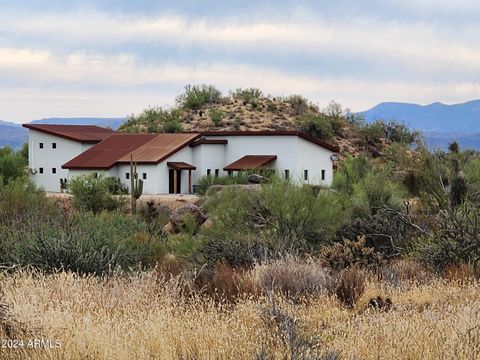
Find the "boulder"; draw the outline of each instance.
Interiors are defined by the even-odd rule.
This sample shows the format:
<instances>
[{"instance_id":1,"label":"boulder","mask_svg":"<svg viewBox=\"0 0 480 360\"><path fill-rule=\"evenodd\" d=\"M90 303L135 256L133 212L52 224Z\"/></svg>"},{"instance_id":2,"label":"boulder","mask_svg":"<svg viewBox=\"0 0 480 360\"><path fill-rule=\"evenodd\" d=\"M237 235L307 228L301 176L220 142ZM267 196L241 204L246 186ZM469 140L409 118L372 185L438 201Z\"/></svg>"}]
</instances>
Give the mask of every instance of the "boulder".
<instances>
[{"instance_id":1,"label":"boulder","mask_svg":"<svg viewBox=\"0 0 480 360\"><path fill-rule=\"evenodd\" d=\"M169 222L163 227L163 231L169 234L173 234L175 232L174 229L173 224L170 222Z\"/></svg>"},{"instance_id":2,"label":"boulder","mask_svg":"<svg viewBox=\"0 0 480 360\"><path fill-rule=\"evenodd\" d=\"M201 228L206 230L211 228L213 226L213 222L210 218L206 220L201 226Z\"/></svg>"},{"instance_id":3,"label":"boulder","mask_svg":"<svg viewBox=\"0 0 480 360\"><path fill-rule=\"evenodd\" d=\"M188 216L194 219L198 227L205 222L207 218L204 214L202 210L199 206L192 204L188 203L181 206L172 211L170 218L170 222L172 225L174 232L178 232L183 226L186 218Z\"/></svg>"},{"instance_id":4,"label":"boulder","mask_svg":"<svg viewBox=\"0 0 480 360\"><path fill-rule=\"evenodd\" d=\"M257 174L250 174L252 175L248 175L248 179L249 183L254 184L262 184L268 182L268 178L265 177Z\"/></svg>"}]
</instances>

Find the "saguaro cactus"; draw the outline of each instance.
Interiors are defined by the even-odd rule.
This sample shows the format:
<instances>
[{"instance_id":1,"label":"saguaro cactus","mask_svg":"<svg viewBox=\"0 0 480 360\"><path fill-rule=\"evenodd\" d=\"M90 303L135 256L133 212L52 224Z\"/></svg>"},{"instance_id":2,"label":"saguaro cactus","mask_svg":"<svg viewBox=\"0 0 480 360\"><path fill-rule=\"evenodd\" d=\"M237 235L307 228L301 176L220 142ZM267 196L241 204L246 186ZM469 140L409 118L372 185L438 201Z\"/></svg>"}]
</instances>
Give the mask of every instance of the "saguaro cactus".
<instances>
[{"instance_id":1,"label":"saguaro cactus","mask_svg":"<svg viewBox=\"0 0 480 360\"><path fill-rule=\"evenodd\" d=\"M133 161L133 154L131 154L130 165L130 177L131 185L130 189L131 199L131 212L132 214L136 214L136 203L138 199L139 199L143 192L143 180L139 179L137 174L136 167L137 163Z\"/></svg>"}]
</instances>

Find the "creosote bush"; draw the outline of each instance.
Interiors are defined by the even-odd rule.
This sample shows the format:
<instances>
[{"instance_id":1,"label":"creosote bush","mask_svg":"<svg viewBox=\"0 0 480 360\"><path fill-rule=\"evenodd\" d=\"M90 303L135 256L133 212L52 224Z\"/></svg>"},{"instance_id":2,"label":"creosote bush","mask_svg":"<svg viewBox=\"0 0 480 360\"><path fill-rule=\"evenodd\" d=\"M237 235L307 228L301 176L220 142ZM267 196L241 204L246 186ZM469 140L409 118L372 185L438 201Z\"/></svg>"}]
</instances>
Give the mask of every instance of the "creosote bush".
<instances>
[{"instance_id":1,"label":"creosote bush","mask_svg":"<svg viewBox=\"0 0 480 360\"><path fill-rule=\"evenodd\" d=\"M119 131L138 132L161 133L174 133L182 131L182 110L174 108L170 109L166 109L159 107L151 107L144 110L139 115L130 115L127 119L127 121L120 126Z\"/></svg>"},{"instance_id":2,"label":"creosote bush","mask_svg":"<svg viewBox=\"0 0 480 360\"><path fill-rule=\"evenodd\" d=\"M208 115L216 127L222 125L222 122L226 115L227 114L223 111L218 109L209 109L208 111Z\"/></svg>"},{"instance_id":3,"label":"creosote bush","mask_svg":"<svg viewBox=\"0 0 480 360\"><path fill-rule=\"evenodd\" d=\"M117 178L106 177L100 174L89 174L75 177L70 182L69 188L73 196L73 204L77 209L89 211L96 213L106 210L110 210L121 209L125 204L125 199L120 196L114 196L114 193L121 193L125 194L126 190L122 185Z\"/></svg>"},{"instance_id":4,"label":"creosote bush","mask_svg":"<svg viewBox=\"0 0 480 360\"><path fill-rule=\"evenodd\" d=\"M177 104L181 107L187 109L194 110L198 110L202 108L206 105L216 103L220 101L222 95L221 92L212 85L186 85L184 94L178 96L176 100Z\"/></svg>"},{"instance_id":5,"label":"creosote bush","mask_svg":"<svg viewBox=\"0 0 480 360\"><path fill-rule=\"evenodd\" d=\"M310 112L305 112L297 118L298 123L301 130L306 133L322 140L327 140L333 136L332 121L323 115Z\"/></svg>"}]
</instances>

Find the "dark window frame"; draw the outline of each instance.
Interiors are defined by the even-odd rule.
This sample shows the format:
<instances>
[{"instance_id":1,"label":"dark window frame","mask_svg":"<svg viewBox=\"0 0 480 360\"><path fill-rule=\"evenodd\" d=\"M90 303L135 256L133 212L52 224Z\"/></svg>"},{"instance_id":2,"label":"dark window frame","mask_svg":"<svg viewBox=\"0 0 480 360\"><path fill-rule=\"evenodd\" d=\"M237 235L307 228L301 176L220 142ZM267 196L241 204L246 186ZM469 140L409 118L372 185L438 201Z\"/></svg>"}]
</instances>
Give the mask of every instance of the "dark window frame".
<instances>
[{"instance_id":1,"label":"dark window frame","mask_svg":"<svg viewBox=\"0 0 480 360\"><path fill-rule=\"evenodd\" d=\"M285 179L288 179L286 180L290 179L290 171L289 169L285 169L284 172Z\"/></svg>"},{"instance_id":2,"label":"dark window frame","mask_svg":"<svg viewBox=\"0 0 480 360\"><path fill-rule=\"evenodd\" d=\"M56 174L57 173L56 168L52 168L52 174Z\"/></svg>"},{"instance_id":3,"label":"dark window frame","mask_svg":"<svg viewBox=\"0 0 480 360\"><path fill-rule=\"evenodd\" d=\"M130 180L130 173L128 172L124 174L126 175L125 176L126 180Z\"/></svg>"},{"instance_id":4,"label":"dark window frame","mask_svg":"<svg viewBox=\"0 0 480 360\"><path fill-rule=\"evenodd\" d=\"M143 180L147 180L147 173L142 173L142 178Z\"/></svg>"},{"instance_id":5,"label":"dark window frame","mask_svg":"<svg viewBox=\"0 0 480 360\"><path fill-rule=\"evenodd\" d=\"M43 167L40 167L39 170L39 174L43 174L44 172L44 171Z\"/></svg>"},{"instance_id":6,"label":"dark window frame","mask_svg":"<svg viewBox=\"0 0 480 360\"><path fill-rule=\"evenodd\" d=\"M44 148L44 143L42 142L39 143L39 148L42 149Z\"/></svg>"},{"instance_id":7,"label":"dark window frame","mask_svg":"<svg viewBox=\"0 0 480 360\"><path fill-rule=\"evenodd\" d=\"M219 177L219 172L220 170L219 169L215 169L215 177Z\"/></svg>"},{"instance_id":8,"label":"dark window frame","mask_svg":"<svg viewBox=\"0 0 480 360\"><path fill-rule=\"evenodd\" d=\"M56 149L57 148L57 144L55 143L56 142L52 143L52 149Z\"/></svg>"},{"instance_id":9,"label":"dark window frame","mask_svg":"<svg viewBox=\"0 0 480 360\"><path fill-rule=\"evenodd\" d=\"M210 176L211 174L211 169L207 169L207 176Z\"/></svg>"},{"instance_id":10,"label":"dark window frame","mask_svg":"<svg viewBox=\"0 0 480 360\"><path fill-rule=\"evenodd\" d=\"M308 181L308 169L307 169L305 170L304 171L304 181Z\"/></svg>"},{"instance_id":11,"label":"dark window frame","mask_svg":"<svg viewBox=\"0 0 480 360\"><path fill-rule=\"evenodd\" d=\"M321 172L321 179L323 182L326 178L326 170L322 169Z\"/></svg>"}]
</instances>

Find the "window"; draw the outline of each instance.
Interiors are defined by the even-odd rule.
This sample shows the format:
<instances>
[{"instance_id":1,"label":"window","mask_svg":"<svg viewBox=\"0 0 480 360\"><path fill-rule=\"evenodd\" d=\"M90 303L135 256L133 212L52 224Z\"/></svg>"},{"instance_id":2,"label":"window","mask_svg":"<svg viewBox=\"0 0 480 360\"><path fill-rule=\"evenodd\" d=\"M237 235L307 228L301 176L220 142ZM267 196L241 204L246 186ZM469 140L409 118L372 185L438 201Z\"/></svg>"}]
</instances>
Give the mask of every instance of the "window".
<instances>
[{"instance_id":1,"label":"window","mask_svg":"<svg viewBox=\"0 0 480 360\"><path fill-rule=\"evenodd\" d=\"M56 168L52 168L52 174L56 174Z\"/></svg>"},{"instance_id":2,"label":"window","mask_svg":"<svg viewBox=\"0 0 480 360\"><path fill-rule=\"evenodd\" d=\"M142 173L142 177L144 181L145 180L147 179L147 173Z\"/></svg>"},{"instance_id":3,"label":"window","mask_svg":"<svg viewBox=\"0 0 480 360\"><path fill-rule=\"evenodd\" d=\"M218 177L219 175L219 169L215 169L215 177Z\"/></svg>"},{"instance_id":4,"label":"window","mask_svg":"<svg viewBox=\"0 0 480 360\"><path fill-rule=\"evenodd\" d=\"M52 149L56 149L56 143L52 143Z\"/></svg>"},{"instance_id":5,"label":"window","mask_svg":"<svg viewBox=\"0 0 480 360\"><path fill-rule=\"evenodd\" d=\"M98 178L98 173L96 172L94 172L94 178Z\"/></svg>"},{"instance_id":6,"label":"window","mask_svg":"<svg viewBox=\"0 0 480 360\"><path fill-rule=\"evenodd\" d=\"M308 170L304 170L304 180L307 181L308 181Z\"/></svg>"},{"instance_id":7,"label":"window","mask_svg":"<svg viewBox=\"0 0 480 360\"><path fill-rule=\"evenodd\" d=\"M126 172L128 173L125 173L125 177L127 180L130 179L130 173Z\"/></svg>"},{"instance_id":8,"label":"window","mask_svg":"<svg viewBox=\"0 0 480 360\"><path fill-rule=\"evenodd\" d=\"M228 176L232 176L233 175L233 171L228 171Z\"/></svg>"},{"instance_id":9,"label":"window","mask_svg":"<svg viewBox=\"0 0 480 360\"><path fill-rule=\"evenodd\" d=\"M43 167L40 167L39 169L39 173L42 174L43 174Z\"/></svg>"},{"instance_id":10,"label":"window","mask_svg":"<svg viewBox=\"0 0 480 360\"><path fill-rule=\"evenodd\" d=\"M43 145L45 145L43 143L39 143L39 148L42 149L43 149Z\"/></svg>"},{"instance_id":11,"label":"window","mask_svg":"<svg viewBox=\"0 0 480 360\"><path fill-rule=\"evenodd\" d=\"M207 169L207 176L210 176L211 172L211 169Z\"/></svg>"},{"instance_id":12,"label":"window","mask_svg":"<svg viewBox=\"0 0 480 360\"><path fill-rule=\"evenodd\" d=\"M325 170L321 170L321 180L325 180Z\"/></svg>"},{"instance_id":13,"label":"window","mask_svg":"<svg viewBox=\"0 0 480 360\"><path fill-rule=\"evenodd\" d=\"M285 179L289 179L290 177L290 171L287 169L285 169Z\"/></svg>"}]
</instances>

